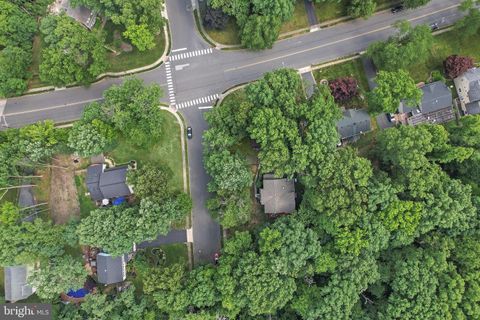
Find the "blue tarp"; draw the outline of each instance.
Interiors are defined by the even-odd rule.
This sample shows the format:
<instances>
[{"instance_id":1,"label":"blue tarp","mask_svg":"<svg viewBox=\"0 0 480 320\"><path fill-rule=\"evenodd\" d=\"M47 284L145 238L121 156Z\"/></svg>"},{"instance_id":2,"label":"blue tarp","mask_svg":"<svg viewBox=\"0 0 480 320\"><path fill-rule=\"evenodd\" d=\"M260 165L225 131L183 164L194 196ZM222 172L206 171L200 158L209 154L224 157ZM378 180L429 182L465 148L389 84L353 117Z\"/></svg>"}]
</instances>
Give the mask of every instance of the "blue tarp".
<instances>
[{"instance_id":1,"label":"blue tarp","mask_svg":"<svg viewBox=\"0 0 480 320\"><path fill-rule=\"evenodd\" d=\"M125 197L118 197L120 198L115 198L117 199L113 200L113 205L116 206L123 204L126 200Z\"/></svg>"},{"instance_id":2,"label":"blue tarp","mask_svg":"<svg viewBox=\"0 0 480 320\"><path fill-rule=\"evenodd\" d=\"M82 298L86 296L89 292L87 289L83 288L82 288L75 291L71 289L67 294L69 296L75 298Z\"/></svg>"}]
</instances>

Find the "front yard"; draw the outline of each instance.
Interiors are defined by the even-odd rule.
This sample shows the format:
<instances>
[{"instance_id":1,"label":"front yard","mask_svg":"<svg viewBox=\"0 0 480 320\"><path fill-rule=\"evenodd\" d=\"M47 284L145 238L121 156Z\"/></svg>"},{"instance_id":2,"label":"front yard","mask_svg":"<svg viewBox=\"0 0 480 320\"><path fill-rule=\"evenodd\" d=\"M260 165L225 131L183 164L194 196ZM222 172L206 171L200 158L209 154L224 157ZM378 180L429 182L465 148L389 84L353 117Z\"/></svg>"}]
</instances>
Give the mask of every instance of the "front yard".
<instances>
[{"instance_id":1,"label":"front yard","mask_svg":"<svg viewBox=\"0 0 480 320\"><path fill-rule=\"evenodd\" d=\"M173 174L170 186L172 191L183 191L183 174L182 161L181 144L180 129L175 117L167 111L162 111L163 117L163 123L164 133L161 139L146 147L142 148L130 144L127 139L120 137L117 146L111 151L106 154L115 160L117 164L127 163L132 160L136 160L139 165L149 163L162 166L166 165L172 170Z\"/></svg>"}]
</instances>

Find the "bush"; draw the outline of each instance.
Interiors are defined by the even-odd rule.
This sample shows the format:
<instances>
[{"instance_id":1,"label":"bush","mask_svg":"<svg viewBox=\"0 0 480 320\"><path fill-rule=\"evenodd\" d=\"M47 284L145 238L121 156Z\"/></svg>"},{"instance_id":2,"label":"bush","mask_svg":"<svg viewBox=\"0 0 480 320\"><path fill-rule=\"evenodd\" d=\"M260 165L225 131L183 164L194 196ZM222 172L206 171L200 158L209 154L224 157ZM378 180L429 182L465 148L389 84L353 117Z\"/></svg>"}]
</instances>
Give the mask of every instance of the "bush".
<instances>
[{"instance_id":1,"label":"bush","mask_svg":"<svg viewBox=\"0 0 480 320\"><path fill-rule=\"evenodd\" d=\"M455 55L450 55L444 62L444 66L446 75L451 79L453 79L459 76L471 68L474 67L474 63L472 58Z\"/></svg>"},{"instance_id":2,"label":"bush","mask_svg":"<svg viewBox=\"0 0 480 320\"><path fill-rule=\"evenodd\" d=\"M340 102L346 101L358 95L358 84L356 79L352 77L346 77L344 78L339 78L330 82L329 86L335 101Z\"/></svg>"},{"instance_id":3,"label":"bush","mask_svg":"<svg viewBox=\"0 0 480 320\"><path fill-rule=\"evenodd\" d=\"M224 13L221 9L214 9L210 7L207 7L206 10L203 20L203 22L204 26L213 29L221 30L225 28L229 18L229 16Z\"/></svg>"}]
</instances>

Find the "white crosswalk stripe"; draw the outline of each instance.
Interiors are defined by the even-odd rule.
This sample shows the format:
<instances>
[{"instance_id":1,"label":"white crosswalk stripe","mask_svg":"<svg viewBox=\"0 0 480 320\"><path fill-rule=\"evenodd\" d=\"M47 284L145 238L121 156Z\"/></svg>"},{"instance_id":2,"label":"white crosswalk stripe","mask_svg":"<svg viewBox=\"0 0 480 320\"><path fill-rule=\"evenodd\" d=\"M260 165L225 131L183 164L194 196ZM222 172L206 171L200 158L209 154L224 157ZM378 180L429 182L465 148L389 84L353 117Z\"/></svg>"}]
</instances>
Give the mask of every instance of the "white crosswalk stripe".
<instances>
[{"instance_id":1,"label":"white crosswalk stripe","mask_svg":"<svg viewBox=\"0 0 480 320\"><path fill-rule=\"evenodd\" d=\"M168 62L165 62L165 66L167 82L169 98L171 106L172 105L176 105L175 94L174 88L173 85L173 81L172 77L171 70L170 62L166 61Z\"/></svg>"},{"instance_id":2,"label":"white crosswalk stripe","mask_svg":"<svg viewBox=\"0 0 480 320\"><path fill-rule=\"evenodd\" d=\"M203 97L188 101L177 104L177 109L181 109L194 106L196 105L214 101L214 100L218 99L220 95L218 94L213 94L215 95L210 95L206 97Z\"/></svg>"},{"instance_id":3,"label":"white crosswalk stripe","mask_svg":"<svg viewBox=\"0 0 480 320\"><path fill-rule=\"evenodd\" d=\"M192 57L205 55L210 54L213 52L213 48L207 48L209 49L205 49L193 51L188 52L170 56L169 59L171 61L175 61L190 58ZM168 68L167 71L169 70Z\"/></svg>"}]
</instances>

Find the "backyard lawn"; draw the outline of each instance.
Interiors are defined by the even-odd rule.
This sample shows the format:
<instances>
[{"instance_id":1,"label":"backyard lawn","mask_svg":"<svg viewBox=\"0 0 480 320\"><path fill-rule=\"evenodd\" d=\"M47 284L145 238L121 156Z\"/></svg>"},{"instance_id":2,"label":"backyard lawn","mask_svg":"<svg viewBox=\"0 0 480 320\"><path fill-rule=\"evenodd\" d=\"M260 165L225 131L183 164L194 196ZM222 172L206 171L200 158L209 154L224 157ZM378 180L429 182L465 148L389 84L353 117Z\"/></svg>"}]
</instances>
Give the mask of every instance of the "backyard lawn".
<instances>
[{"instance_id":1,"label":"backyard lawn","mask_svg":"<svg viewBox=\"0 0 480 320\"><path fill-rule=\"evenodd\" d=\"M81 219L86 218L92 210L93 210L97 208L94 202L92 201L90 197L86 195L87 191L85 181L86 173L82 172L82 173L76 175L75 178L75 182L77 189L78 199L80 207L80 214Z\"/></svg>"},{"instance_id":2,"label":"backyard lawn","mask_svg":"<svg viewBox=\"0 0 480 320\"><path fill-rule=\"evenodd\" d=\"M106 155L111 157L119 164L126 163L132 160L136 160L139 165L150 163L157 165L166 165L172 170L173 174L170 187L175 191L183 191L183 182L181 144L180 129L175 117L167 111L162 111L164 135L152 145L144 148L140 148L131 144L124 138L120 137L117 146L110 152Z\"/></svg>"}]
</instances>

